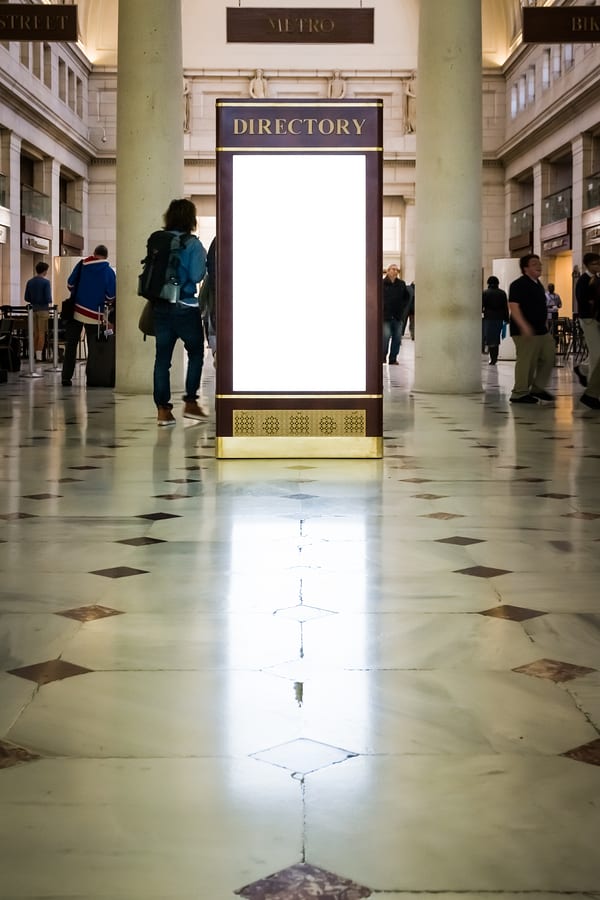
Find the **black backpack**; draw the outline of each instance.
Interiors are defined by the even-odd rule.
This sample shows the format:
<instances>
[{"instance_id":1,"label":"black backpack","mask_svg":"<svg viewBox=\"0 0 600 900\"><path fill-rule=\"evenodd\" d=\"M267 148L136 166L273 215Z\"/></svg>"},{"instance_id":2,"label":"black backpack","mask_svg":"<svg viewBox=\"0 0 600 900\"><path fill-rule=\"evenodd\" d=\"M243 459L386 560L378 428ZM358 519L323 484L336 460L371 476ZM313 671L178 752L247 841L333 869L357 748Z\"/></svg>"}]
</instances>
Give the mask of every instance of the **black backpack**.
<instances>
[{"instance_id":1,"label":"black backpack","mask_svg":"<svg viewBox=\"0 0 600 900\"><path fill-rule=\"evenodd\" d=\"M152 301L161 300L173 301L179 299L179 264L181 251L191 236L187 234L177 234L164 230L152 232L147 241L147 253L145 259L141 260L143 268L138 278L138 295Z\"/></svg>"}]
</instances>

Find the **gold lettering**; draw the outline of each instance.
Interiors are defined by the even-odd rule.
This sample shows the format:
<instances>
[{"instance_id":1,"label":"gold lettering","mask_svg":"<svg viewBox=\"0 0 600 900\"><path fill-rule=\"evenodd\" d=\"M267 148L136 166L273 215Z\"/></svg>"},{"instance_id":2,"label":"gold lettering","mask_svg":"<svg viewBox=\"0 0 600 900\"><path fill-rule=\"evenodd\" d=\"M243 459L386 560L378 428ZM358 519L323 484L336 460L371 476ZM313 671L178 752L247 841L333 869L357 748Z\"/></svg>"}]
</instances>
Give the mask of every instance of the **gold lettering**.
<instances>
[{"instance_id":1,"label":"gold lettering","mask_svg":"<svg viewBox=\"0 0 600 900\"><path fill-rule=\"evenodd\" d=\"M288 134L298 136L304 134L310 136L318 134L329 136L334 134L348 136L355 134L361 137L367 119L327 118L274 118L233 118L233 135L267 136Z\"/></svg>"},{"instance_id":2,"label":"gold lettering","mask_svg":"<svg viewBox=\"0 0 600 900\"><path fill-rule=\"evenodd\" d=\"M330 119L324 119L319 122L319 132L324 135L329 135L333 133L335 129L335 122Z\"/></svg>"},{"instance_id":3,"label":"gold lettering","mask_svg":"<svg viewBox=\"0 0 600 900\"><path fill-rule=\"evenodd\" d=\"M271 32L286 33L290 34L292 33L331 34L335 29L335 21L330 18L298 17L297 18L287 17L275 17L267 16L266 19L268 28Z\"/></svg>"},{"instance_id":4,"label":"gold lettering","mask_svg":"<svg viewBox=\"0 0 600 900\"><path fill-rule=\"evenodd\" d=\"M573 16L571 19L571 29L573 32L600 31L600 22L596 16Z\"/></svg>"}]
</instances>

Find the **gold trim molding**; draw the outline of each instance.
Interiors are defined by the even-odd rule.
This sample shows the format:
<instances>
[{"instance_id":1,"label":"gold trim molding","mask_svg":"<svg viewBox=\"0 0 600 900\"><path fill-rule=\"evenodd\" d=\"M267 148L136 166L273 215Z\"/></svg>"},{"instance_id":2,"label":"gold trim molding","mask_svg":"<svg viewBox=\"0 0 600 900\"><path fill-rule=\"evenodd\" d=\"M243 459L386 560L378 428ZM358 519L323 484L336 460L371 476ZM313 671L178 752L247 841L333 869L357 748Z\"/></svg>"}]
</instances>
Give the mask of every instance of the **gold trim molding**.
<instances>
[{"instance_id":1,"label":"gold trim molding","mask_svg":"<svg viewBox=\"0 0 600 900\"><path fill-rule=\"evenodd\" d=\"M383 457L383 437L377 437L240 437L218 437L216 441L215 454L218 459L275 459L279 458L292 459L312 458L367 459L379 459Z\"/></svg>"}]
</instances>

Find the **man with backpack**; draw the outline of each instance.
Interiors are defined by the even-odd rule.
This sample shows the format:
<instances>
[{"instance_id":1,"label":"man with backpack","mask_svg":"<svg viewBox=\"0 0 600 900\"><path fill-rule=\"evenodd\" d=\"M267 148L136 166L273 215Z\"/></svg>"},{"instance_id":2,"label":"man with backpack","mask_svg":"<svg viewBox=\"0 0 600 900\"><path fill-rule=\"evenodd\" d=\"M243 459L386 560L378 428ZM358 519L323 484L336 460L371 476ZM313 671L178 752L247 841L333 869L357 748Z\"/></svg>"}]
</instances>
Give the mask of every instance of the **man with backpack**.
<instances>
[{"instance_id":1,"label":"man with backpack","mask_svg":"<svg viewBox=\"0 0 600 900\"><path fill-rule=\"evenodd\" d=\"M206 252L200 240L192 233L196 228L196 207L189 199L176 199L171 202L165 214L163 232L154 232L148 240L148 252L140 281L146 282L141 292L153 303L156 350L153 378L153 395L157 410L157 426L169 426L175 424L171 403L170 370L173 352L178 339L183 341L188 357L185 385L183 417L198 420L208 415L197 403L204 357L204 335L197 292L198 284L203 278L206 270ZM162 285L151 288L151 268Z\"/></svg>"}]
</instances>

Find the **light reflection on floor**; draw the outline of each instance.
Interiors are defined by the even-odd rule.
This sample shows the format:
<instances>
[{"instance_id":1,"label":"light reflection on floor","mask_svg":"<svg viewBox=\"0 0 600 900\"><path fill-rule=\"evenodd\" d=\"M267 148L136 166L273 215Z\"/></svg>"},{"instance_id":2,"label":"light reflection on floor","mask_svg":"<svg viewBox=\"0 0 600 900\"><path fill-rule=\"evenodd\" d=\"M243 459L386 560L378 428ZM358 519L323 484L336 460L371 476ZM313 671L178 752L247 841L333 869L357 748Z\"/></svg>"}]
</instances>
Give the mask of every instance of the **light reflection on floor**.
<instances>
[{"instance_id":1,"label":"light reflection on floor","mask_svg":"<svg viewBox=\"0 0 600 900\"><path fill-rule=\"evenodd\" d=\"M385 369L385 459L214 461L214 422L179 421L174 429L156 429L151 400L84 390L81 372L67 391L50 371L35 382L13 376L0 390L1 474L0 539L0 897L10 900L235 900L278 900L443 897L600 897L600 590L600 416L581 407L569 367L555 369L556 406L516 409L507 404L514 364L481 365L485 393L464 397L411 394L413 342L403 343L399 367ZM208 362L203 380L204 402L213 403L215 373Z\"/></svg>"}]
</instances>

